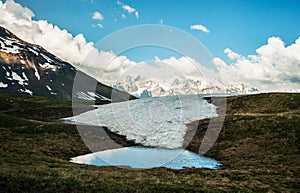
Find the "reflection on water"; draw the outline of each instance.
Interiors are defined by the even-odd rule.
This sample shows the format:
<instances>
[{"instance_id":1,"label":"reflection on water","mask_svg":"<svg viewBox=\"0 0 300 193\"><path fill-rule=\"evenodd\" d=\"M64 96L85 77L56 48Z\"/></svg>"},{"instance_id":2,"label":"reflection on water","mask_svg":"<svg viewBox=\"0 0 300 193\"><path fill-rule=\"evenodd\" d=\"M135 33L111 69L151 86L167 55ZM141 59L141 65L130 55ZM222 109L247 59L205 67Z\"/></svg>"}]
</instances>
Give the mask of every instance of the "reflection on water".
<instances>
[{"instance_id":1,"label":"reflection on water","mask_svg":"<svg viewBox=\"0 0 300 193\"><path fill-rule=\"evenodd\" d=\"M80 164L84 164L100 166L128 166L132 168L146 168L165 167L173 169L194 168L202 168L217 169L220 165L216 160L205 157L191 152L186 150L178 149L173 150L165 149L144 148L140 147L126 147L117 149L102 151L77 157L71 158L71 162Z\"/></svg>"}]
</instances>

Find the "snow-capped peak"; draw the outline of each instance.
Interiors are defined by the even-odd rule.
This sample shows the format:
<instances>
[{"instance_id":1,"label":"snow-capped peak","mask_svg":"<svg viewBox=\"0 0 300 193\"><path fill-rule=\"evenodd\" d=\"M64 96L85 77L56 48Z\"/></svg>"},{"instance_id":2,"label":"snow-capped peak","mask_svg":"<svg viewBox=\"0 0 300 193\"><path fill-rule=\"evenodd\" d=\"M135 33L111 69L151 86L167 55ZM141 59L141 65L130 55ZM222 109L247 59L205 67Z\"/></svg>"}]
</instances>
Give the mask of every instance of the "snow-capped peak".
<instances>
[{"instance_id":1,"label":"snow-capped peak","mask_svg":"<svg viewBox=\"0 0 300 193\"><path fill-rule=\"evenodd\" d=\"M148 97L169 96L187 94L224 94L237 93L241 94L246 93L254 93L259 91L258 88L250 87L243 84L239 85L226 85L222 84L219 80L215 79L201 78L203 79L197 79L182 77L174 77L167 81L163 82L152 79L147 79L139 75L140 76L127 76L122 80L115 83L114 87L122 89L136 96L143 98Z\"/></svg>"}]
</instances>

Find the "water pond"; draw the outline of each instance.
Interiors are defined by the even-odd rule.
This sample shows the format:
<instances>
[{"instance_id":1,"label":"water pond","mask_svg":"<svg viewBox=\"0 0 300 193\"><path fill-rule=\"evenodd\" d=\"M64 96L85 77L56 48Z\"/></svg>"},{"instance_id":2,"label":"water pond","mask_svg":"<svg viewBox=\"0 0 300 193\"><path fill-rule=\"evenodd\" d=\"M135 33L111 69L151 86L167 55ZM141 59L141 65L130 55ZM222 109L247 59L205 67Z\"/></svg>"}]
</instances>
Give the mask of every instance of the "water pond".
<instances>
[{"instance_id":1,"label":"water pond","mask_svg":"<svg viewBox=\"0 0 300 193\"><path fill-rule=\"evenodd\" d=\"M186 150L180 149L173 149L175 150L167 149L148 148L142 147L126 147L117 149L101 151L89 154L71 158L71 162L80 164L84 164L100 166L128 166L132 168L145 169L150 168L163 167L180 170L186 168L199 168L218 169L220 165L216 160L202 156L192 152Z\"/></svg>"}]
</instances>

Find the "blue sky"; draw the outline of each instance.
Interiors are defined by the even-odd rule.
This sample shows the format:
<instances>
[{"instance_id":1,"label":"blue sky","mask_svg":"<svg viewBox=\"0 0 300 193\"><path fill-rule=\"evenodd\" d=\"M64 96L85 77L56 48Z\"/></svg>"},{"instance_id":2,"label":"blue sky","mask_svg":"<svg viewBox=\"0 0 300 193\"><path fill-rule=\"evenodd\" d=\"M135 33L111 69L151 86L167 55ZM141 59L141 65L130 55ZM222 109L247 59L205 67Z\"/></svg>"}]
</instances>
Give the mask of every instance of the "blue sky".
<instances>
[{"instance_id":1,"label":"blue sky","mask_svg":"<svg viewBox=\"0 0 300 193\"><path fill-rule=\"evenodd\" d=\"M148 66L158 69L164 69L152 64L163 64L171 66L188 77L197 80L208 73L211 78L210 70L214 70L213 75L218 77L227 85L239 85L244 84L250 87L256 87L265 92L273 91L300 92L300 0L194 0L159 0L27 0L1 0L0 5L0 25L7 28L23 40L40 45L55 55L72 64L88 69L87 73L103 72L101 76L94 74L93 76L100 81L111 83L127 73L142 73L138 68L149 75ZM209 56L201 46L195 47L197 43L193 38L203 43L214 57ZM171 27L160 26L154 30L140 24L164 24ZM169 47L177 51L170 51L161 47L157 50L157 45ZM156 45L156 47L135 47L147 44ZM99 50L95 48L100 40L103 40ZM115 32L125 28L120 34ZM109 58L114 58L114 62L109 62ZM164 75L170 74L168 70ZM139 28L145 31L139 32ZM117 35L112 37L111 33ZM102 43L106 42L104 48ZM182 31L186 35L181 35Z\"/></svg>"},{"instance_id":2,"label":"blue sky","mask_svg":"<svg viewBox=\"0 0 300 193\"><path fill-rule=\"evenodd\" d=\"M224 49L228 48L243 55L254 54L256 49L267 43L268 38L273 36L279 37L288 45L293 43L300 36L300 1L296 0L208 0L210 1L199 0L121 0L119 4L117 0L20 0L14 0L32 10L35 14L34 20L46 20L75 35L82 33L88 41L97 42L111 33L126 27L142 24L157 24L163 21L164 25L169 25L182 30L192 35L202 42L208 49L214 57L219 57L226 61L227 57L224 53ZM207 27L210 33L206 33L199 30L191 30L190 25L199 24ZM94 11L102 14L104 20L96 20L92 18ZM122 9L122 5L128 5L136 10L131 13ZM98 24L103 25L103 28L97 27L92 27ZM138 12L139 18L136 17L135 12ZM122 19L122 14L127 17Z\"/></svg>"}]
</instances>

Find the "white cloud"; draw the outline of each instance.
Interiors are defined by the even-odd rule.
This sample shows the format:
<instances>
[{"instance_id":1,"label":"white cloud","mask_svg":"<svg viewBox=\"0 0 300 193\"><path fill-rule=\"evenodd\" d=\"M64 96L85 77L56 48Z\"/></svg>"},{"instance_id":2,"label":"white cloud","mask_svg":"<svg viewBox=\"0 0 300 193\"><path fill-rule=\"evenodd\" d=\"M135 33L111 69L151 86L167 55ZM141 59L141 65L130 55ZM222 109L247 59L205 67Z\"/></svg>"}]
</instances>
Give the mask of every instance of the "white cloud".
<instances>
[{"instance_id":1,"label":"white cloud","mask_svg":"<svg viewBox=\"0 0 300 193\"><path fill-rule=\"evenodd\" d=\"M287 46L285 44L279 37L272 37L268 39L268 43L257 49L255 55L243 56L229 49L225 49L224 51L232 62L231 64L227 65L224 61L219 58L214 59L215 64L219 67L220 73L225 81L232 84L237 83L246 83L260 88L266 91L278 91L299 90L300 86L300 37L296 40L294 44Z\"/></svg>"},{"instance_id":2,"label":"white cloud","mask_svg":"<svg viewBox=\"0 0 300 193\"><path fill-rule=\"evenodd\" d=\"M174 69L176 72L186 77L197 80L197 79L202 78L200 79L205 79L205 76L207 79L211 79L208 77L215 77L215 73L211 70L202 65L194 59L187 56L184 56L179 58L171 57L167 59L164 59L162 60L156 57L155 59L155 63L159 65L167 65Z\"/></svg>"},{"instance_id":3,"label":"white cloud","mask_svg":"<svg viewBox=\"0 0 300 193\"><path fill-rule=\"evenodd\" d=\"M97 11L93 13L92 18L95 20L103 20L104 18L102 14L99 12Z\"/></svg>"},{"instance_id":4,"label":"white cloud","mask_svg":"<svg viewBox=\"0 0 300 193\"><path fill-rule=\"evenodd\" d=\"M2 3L2 0L0 3L1 8L6 10L4 11L6 12L2 11L0 12L1 16L0 19L1 17L0 21L6 19L8 24L14 25L16 20L18 20L18 23L25 26L30 26L31 24L30 22L31 18L35 16L33 12L29 9L25 7L23 7L19 4L17 4L13 1L6 1L6 3Z\"/></svg>"},{"instance_id":5,"label":"white cloud","mask_svg":"<svg viewBox=\"0 0 300 193\"><path fill-rule=\"evenodd\" d=\"M97 27L100 28L104 28L104 26L103 25L99 23L100 24L92 24L92 27L97 28Z\"/></svg>"},{"instance_id":6,"label":"white cloud","mask_svg":"<svg viewBox=\"0 0 300 193\"><path fill-rule=\"evenodd\" d=\"M149 80L154 80L162 83L167 85L171 85L173 81L177 78L187 78L195 80L200 80L201 82L205 82L209 85L216 85L222 88L222 84L218 81L219 79L218 75L213 71L205 67L198 62L194 59L186 56L179 58L172 57L165 59L161 59L156 56L154 61L143 61L139 63L136 63L127 59L125 56L120 56L115 59L111 60L111 63L101 76L111 81L110 84L114 84L119 81L126 80L127 76L136 77L140 76ZM112 72L116 70L121 70L120 76L112 78L109 78ZM118 64L122 64L121 66Z\"/></svg>"},{"instance_id":7,"label":"white cloud","mask_svg":"<svg viewBox=\"0 0 300 193\"><path fill-rule=\"evenodd\" d=\"M213 63L219 67L220 68L221 68L226 65L227 65L221 58L217 57L213 58Z\"/></svg>"},{"instance_id":8,"label":"white cloud","mask_svg":"<svg viewBox=\"0 0 300 193\"><path fill-rule=\"evenodd\" d=\"M135 12L135 8L132 7L128 5L122 5L122 8L129 13L131 13Z\"/></svg>"},{"instance_id":9,"label":"white cloud","mask_svg":"<svg viewBox=\"0 0 300 193\"><path fill-rule=\"evenodd\" d=\"M199 24L195 24L197 25L192 25L191 24L190 29L195 30L199 30L203 32L207 33L211 32L207 29L208 28L204 26Z\"/></svg>"},{"instance_id":10,"label":"white cloud","mask_svg":"<svg viewBox=\"0 0 300 193\"><path fill-rule=\"evenodd\" d=\"M125 4L118 0L117 3L117 4L121 6L124 11L129 13L130 14L134 13L134 14L138 20L139 16L139 12L134 8L129 5ZM124 14L122 14L122 18L125 19L126 17L126 15Z\"/></svg>"},{"instance_id":11,"label":"white cloud","mask_svg":"<svg viewBox=\"0 0 300 193\"><path fill-rule=\"evenodd\" d=\"M234 52L230 49L228 48L227 47L224 51L224 53L226 53L229 59L230 58L232 60L236 59L240 59L243 57L241 55Z\"/></svg>"}]
</instances>

